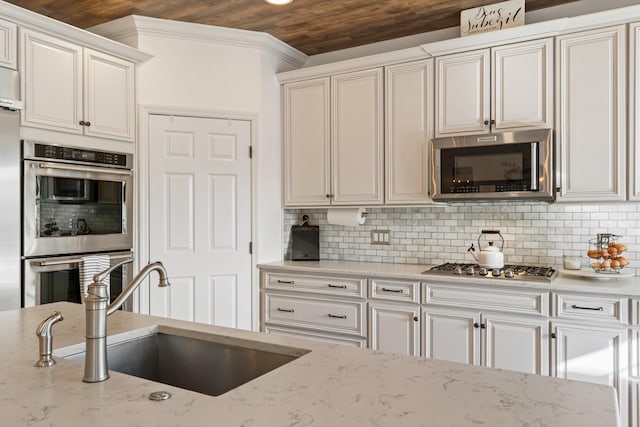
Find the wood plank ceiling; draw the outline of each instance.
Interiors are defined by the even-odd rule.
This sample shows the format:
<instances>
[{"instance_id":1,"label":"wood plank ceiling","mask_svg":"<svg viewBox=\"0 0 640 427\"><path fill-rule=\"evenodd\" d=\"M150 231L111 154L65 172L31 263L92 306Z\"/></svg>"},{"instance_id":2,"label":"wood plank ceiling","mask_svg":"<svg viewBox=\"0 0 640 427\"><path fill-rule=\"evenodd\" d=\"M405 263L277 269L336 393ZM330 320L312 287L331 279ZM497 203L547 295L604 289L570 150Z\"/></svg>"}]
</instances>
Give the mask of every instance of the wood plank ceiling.
<instances>
[{"instance_id":1,"label":"wood plank ceiling","mask_svg":"<svg viewBox=\"0 0 640 427\"><path fill-rule=\"evenodd\" d=\"M83 29L131 14L196 23L264 32L268 33L308 55L312 55L450 27L459 26L459 10L499 2L488 0L294 0L291 4L279 6L270 5L261 0L8 0L8 2ZM525 10L530 11L571 2L577 0L526 0Z\"/></svg>"}]
</instances>

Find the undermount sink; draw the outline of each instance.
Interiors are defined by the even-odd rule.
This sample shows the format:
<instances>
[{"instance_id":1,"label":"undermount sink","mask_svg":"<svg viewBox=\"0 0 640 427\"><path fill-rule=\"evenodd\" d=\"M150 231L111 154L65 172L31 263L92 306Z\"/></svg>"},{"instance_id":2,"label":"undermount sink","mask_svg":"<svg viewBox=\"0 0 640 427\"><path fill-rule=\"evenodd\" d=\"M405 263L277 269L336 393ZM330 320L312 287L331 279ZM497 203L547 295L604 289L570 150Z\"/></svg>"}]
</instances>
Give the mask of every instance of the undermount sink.
<instances>
[{"instance_id":1,"label":"undermount sink","mask_svg":"<svg viewBox=\"0 0 640 427\"><path fill-rule=\"evenodd\" d=\"M255 341L237 339L209 334L202 334L170 328L157 327L151 330L145 330L141 337L123 333L124 338L120 339L116 336L107 344L107 362L109 370L213 396L218 396L271 371L309 352L308 350L263 343ZM55 354L68 360L84 363L85 355L83 346L75 346L57 350Z\"/></svg>"}]
</instances>

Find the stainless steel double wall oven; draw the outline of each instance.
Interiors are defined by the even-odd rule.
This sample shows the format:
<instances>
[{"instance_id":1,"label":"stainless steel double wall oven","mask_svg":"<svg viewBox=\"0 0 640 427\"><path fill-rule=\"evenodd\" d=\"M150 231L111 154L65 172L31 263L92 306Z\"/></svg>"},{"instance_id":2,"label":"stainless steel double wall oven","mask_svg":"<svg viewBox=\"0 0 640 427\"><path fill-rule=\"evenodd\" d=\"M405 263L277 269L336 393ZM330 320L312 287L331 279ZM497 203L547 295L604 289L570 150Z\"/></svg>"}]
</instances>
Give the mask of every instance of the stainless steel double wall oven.
<instances>
[{"instance_id":1,"label":"stainless steel double wall oven","mask_svg":"<svg viewBox=\"0 0 640 427\"><path fill-rule=\"evenodd\" d=\"M29 141L22 141L23 190L22 195L23 229L22 236L23 278L23 305L29 306L60 301L80 302L80 269L85 256L99 254L109 258L111 266L132 256L132 209L133 193L132 154L101 151ZM110 276L111 298L115 298L132 277L129 265L117 269Z\"/></svg>"}]
</instances>

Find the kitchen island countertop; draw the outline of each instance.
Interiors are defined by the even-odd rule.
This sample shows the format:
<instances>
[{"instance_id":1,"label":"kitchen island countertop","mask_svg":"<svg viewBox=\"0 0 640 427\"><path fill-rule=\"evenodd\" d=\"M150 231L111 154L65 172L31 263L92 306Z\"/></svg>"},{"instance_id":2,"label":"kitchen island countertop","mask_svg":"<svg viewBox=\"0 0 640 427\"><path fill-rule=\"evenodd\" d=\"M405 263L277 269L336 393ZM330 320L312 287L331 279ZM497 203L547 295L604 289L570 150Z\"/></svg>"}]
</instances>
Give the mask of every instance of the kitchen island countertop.
<instances>
[{"instance_id":1,"label":"kitchen island countertop","mask_svg":"<svg viewBox=\"0 0 640 427\"><path fill-rule=\"evenodd\" d=\"M614 389L606 386L365 350L303 340L116 311L108 320L109 336L115 337L133 330L162 326L218 335L221 340L248 340L258 348L267 348L274 344L310 350L308 354L218 397L212 397L113 372L110 379L102 383L88 384L82 382L83 368L81 364L58 358L58 364L49 368L34 368L33 363L37 354L37 340L34 332L38 323L55 309L63 312L65 320L53 327L54 350L83 342L84 312L82 306L69 303L56 303L25 309L1 312L0 352L3 366L0 382L0 409L4 425L19 426L177 426L219 425L224 426L461 426L482 425L505 426L616 426L618 422ZM162 402L149 401L148 394L159 390L171 391L173 398Z\"/></svg>"}]
</instances>

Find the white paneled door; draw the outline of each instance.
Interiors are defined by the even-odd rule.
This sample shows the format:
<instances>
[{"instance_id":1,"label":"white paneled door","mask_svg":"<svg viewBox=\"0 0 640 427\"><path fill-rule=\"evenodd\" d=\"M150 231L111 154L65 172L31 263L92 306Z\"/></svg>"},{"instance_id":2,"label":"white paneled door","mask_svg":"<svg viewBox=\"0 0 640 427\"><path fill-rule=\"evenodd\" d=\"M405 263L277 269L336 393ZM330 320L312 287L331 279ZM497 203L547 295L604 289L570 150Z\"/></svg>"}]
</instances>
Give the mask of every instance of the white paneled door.
<instances>
[{"instance_id":1,"label":"white paneled door","mask_svg":"<svg viewBox=\"0 0 640 427\"><path fill-rule=\"evenodd\" d=\"M249 121L157 115L151 115L149 123L149 252L151 261L160 260L166 265L172 287L159 288L150 282L150 314L217 325L251 329L251 256L249 249L251 238L251 161L249 155L251 138Z\"/></svg>"}]
</instances>

